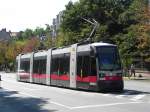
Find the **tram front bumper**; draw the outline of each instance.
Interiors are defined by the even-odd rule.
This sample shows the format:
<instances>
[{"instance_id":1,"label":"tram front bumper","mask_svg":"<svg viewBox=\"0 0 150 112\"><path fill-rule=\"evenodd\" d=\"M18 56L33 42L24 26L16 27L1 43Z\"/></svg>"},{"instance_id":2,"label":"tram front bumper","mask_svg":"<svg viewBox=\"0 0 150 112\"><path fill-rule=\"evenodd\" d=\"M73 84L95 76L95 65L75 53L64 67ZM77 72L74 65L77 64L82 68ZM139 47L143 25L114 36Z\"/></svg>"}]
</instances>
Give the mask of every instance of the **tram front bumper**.
<instances>
[{"instance_id":1,"label":"tram front bumper","mask_svg":"<svg viewBox=\"0 0 150 112\"><path fill-rule=\"evenodd\" d=\"M107 91L122 91L124 87L123 80L118 80L120 81L116 80L118 81L114 80L113 81L111 80L102 80L98 81L98 88L101 92L101 90L104 91L102 90Z\"/></svg>"}]
</instances>

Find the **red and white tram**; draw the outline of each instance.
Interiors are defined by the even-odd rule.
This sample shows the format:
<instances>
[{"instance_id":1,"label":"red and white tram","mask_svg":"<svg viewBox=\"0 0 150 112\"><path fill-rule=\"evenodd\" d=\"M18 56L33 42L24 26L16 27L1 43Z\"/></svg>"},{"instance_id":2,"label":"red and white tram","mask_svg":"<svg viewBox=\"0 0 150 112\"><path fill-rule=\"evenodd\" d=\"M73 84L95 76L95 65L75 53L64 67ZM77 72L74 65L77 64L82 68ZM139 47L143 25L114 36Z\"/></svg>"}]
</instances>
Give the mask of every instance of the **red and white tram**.
<instances>
[{"instance_id":1,"label":"red and white tram","mask_svg":"<svg viewBox=\"0 0 150 112\"><path fill-rule=\"evenodd\" d=\"M117 46L113 44L98 42L100 43L94 43L79 45L81 44L74 44L70 46L62 48L48 49L50 50L44 51L35 52L24 54L22 54L18 55L16 59L17 63L17 80L27 82L40 84L51 85L60 86L77 89L83 89L97 91L106 90L115 90L113 91L123 90L123 86L122 69L121 63L118 51Z\"/></svg>"}]
</instances>

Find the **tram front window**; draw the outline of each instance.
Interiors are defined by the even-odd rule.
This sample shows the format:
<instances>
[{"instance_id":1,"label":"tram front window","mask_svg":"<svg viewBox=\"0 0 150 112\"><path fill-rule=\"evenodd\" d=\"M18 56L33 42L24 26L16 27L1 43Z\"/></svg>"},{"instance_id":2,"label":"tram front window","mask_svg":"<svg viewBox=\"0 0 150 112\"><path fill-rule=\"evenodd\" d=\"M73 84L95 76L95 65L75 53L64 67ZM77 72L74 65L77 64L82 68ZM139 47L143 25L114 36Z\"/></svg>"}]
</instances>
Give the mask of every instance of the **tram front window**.
<instances>
[{"instance_id":1,"label":"tram front window","mask_svg":"<svg viewBox=\"0 0 150 112\"><path fill-rule=\"evenodd\" d=\"M101 46L103 47L98 47L97 50L98 58L99 66L99 70L102 71L109 71L120 70L121 68L121 64L120 59L118 53L117 47L113 46Z\"/></svg>"}]
</instances>

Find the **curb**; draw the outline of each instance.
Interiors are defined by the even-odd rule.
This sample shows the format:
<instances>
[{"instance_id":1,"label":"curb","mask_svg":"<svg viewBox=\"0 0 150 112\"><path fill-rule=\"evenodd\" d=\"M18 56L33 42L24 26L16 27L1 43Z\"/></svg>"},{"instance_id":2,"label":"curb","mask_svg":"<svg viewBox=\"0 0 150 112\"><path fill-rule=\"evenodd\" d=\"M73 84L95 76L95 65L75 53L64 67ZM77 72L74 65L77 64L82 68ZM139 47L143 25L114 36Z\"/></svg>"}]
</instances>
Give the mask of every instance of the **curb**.
<instances>
[{"instance_id":1,"label":"curb","mask_svg":"<svg viewBox=\"0 0 150 112\"><path fill-rule=\"evenodd\" d=\"M150 77L129 77L131 78L127 77L123 77L124 80L149 80L150 82Z\"/></svg>"}]
</instances>

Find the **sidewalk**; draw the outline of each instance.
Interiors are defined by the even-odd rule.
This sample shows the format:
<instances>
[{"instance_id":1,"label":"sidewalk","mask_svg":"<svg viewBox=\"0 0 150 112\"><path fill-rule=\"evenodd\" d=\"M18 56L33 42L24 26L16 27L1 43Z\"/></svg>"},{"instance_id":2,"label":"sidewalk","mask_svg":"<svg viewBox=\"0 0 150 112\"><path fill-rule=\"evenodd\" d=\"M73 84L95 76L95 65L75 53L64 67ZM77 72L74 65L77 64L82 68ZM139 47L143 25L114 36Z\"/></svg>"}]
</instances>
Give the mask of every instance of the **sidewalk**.
<instances>
[{"instance_id":1,"label":"sidewalk","mask_svg":"<svg viewBox=\"0 0 150 112\"><path fill-rule=\"evenodd\" d=\"M136 71L136 77L133 77L133 76L129 78L130 77L124 77L125 80L131 80L129 79L134 80L149 80L150 82L150 72L148 71Z\"/></svg>"}]
</instances>

